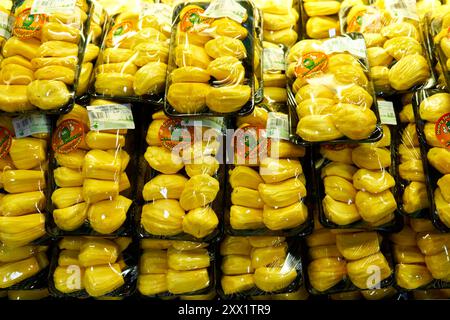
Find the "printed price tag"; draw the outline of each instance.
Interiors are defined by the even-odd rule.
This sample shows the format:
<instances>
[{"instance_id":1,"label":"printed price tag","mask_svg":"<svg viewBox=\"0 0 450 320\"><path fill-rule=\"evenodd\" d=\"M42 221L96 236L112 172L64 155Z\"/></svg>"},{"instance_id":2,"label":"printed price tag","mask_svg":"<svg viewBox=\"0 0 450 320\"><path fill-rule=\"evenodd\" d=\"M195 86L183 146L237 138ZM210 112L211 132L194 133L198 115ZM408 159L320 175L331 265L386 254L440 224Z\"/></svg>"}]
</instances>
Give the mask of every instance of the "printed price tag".
<instances>
[{"instance_id":1,"label":"printed price tag","mask_svg":"<svg viewBox=\"0 0 450 320\"><path fill-rule=\"evenodd\" d=\"M391 125L397 125L397 123L394 108L393 103L389 101L379 100L378 102L377 100L381 122L382 124Z\"/></svg>"},{"instance_id":2,"label":"printed price tag","mask_svg":"<svg viewBox=\"0 0 450 320\"><path fill-rule=\"evenodd\" d=\"M76 0L34 0L31 9L31 14L44 14L65 13L71 13L74 11L76 4Z\"/></svg>"},{"instance_id":3,"label":"printed price tag","mask_svg":"<svg viewBox=\"0 0 450 320\"><path fill-rule=\"evenodd\" d=\"M419 16L417 11L416 0L384 0L386 10L391 13L394 18L408 18L419 21Z\"/></svg>"},{"instance_id":4,"label":"printed price tag","mask_svg":"<svg viewBox=\"0 0 450 320\"><path fill-rule=\"evenodd\" d=\"M204 13L204 16L211 18L220 18L227 17L241 24L245 19L247 15L246 9L242 6L235 0L212 0L210 4Z\"/></svg>"},{"instance_id":5,"label":"printed price tag","mask_svg":"<svg viewBox=\"0 0 450 320\"><path fill-rule=\"evenodd\" d=\"M285 61L284 50L281 48L265 48L264 51L264 56L263 60L264 62L263 69L265 73L268 71L285 71L286 67L285 65Z\"/></svg>"},{"instance_id":6,"label":"printed price tag","mask_svg":"<svg viewBox=\"0 0 450 320\"><path fill-rule=\"evenodd\" d=\"M346 37L336 37L331 39L327 40L322 43L322 47L324 52L329 55L329 54L339 52L348 52L353 55L362 58L366 58L366 48L365 44L364 39L356 39L354 40L350 38Z\"/></svg>"},{"instance_id":7,"label":"printed price tag","mask_svg":"<svg viewBox=\"0 0 450 320\"><path fill-rule=\"evenodd\" d=\"M0 12L0 37L5 39L9 39L11 36L14 23L15 20L13 16L10 16L4 12Z\"/></svg>"},{"instance_id":8,"label":"printed price tag","mask_svg":"<svg viewBox=\"0 0 450 320\"><path fill-rule=\"evenodd\" d=\"M271 112L268 114L268 118L266 127L267 137L270 138L276 139L289 140L289 125L288 116L289 115L275 112Z\"/></svg>"},{"instance_id":9,"label":"printed price tag","mask_svg":"<svg viewBox=\"0 0 450 320\"><path fill-rule=\"evenodd\" d=\"M48 118L44 115L30 115L28 116L23 116L13 119L12 122L15 131L15 135L17 138L21 138L29 136L36 134L49 133L50 131L50 122Z\"/></svg>"},{"instance_id":10,"label":"printed price tag","mask_svg":"<svg viewBox=\"0 0 450 320\"><path fill-rule=\"evenodd\" d=\"M127 129L135 129L135 126L132 112L130 104L120 105L122 104L113 104L115 105L92 106L87 107L90 124L90 129L98 131L106 130Z\"/></svg>"}]
</instances>

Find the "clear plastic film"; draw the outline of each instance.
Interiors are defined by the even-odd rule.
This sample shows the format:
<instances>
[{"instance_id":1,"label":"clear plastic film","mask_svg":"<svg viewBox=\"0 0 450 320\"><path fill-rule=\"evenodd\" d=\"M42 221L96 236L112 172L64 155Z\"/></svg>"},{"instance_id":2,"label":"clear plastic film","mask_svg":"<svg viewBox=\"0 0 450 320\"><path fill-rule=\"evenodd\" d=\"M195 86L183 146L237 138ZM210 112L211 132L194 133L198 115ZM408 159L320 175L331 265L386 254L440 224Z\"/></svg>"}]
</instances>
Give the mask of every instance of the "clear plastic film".
<instances>
[{"instance_id":1,"label":"clear plastic film","mask_svg":"<svg viewBox=\"0 0 450 320\"><path fill-rule=\"evenodd\" d=\"M313 39L323 39L336 36L340 34L339 21L339 17L338 15L341 7L345 6L350 1L321 0L317 1L311 0L299 0L302 20L302 38L304 39L308 38ZM365 0L359 2L363 3L368 2Z\"/></svg>"},{"instance_id":2,"label":"clear plastic film","mask_svg":"<svg viewBox=\"0 0 450 320\"><path fill-rule=\"evenodd\" d=\"M95 67L95 75L90 92L96 98L116 99L126 102L149 102L161 105L165 87L171 29L171 21L172 7L168 5L159 3L153 3L142 1L139 5L115 15L108 24L103 41L100 54Z\"/></svg>"},{"instance_id":3,"label":"clear plastic film","mask_svg":"<svg viewBox=\"0 0 450 320\"><path fill-rule=\"evenodd\" d=\"M450 180L450 156L449 144L450 138L448 129L450 117L450 94L445 91L437 89L438 90L421 90L415 93L413 100L413 108L416 120L418 137L424 166L425 183L428 189L429 200L430 204L430 216L436 228L444 232L449 232L450 228L450 200L448 184Z\"/></svg>"},{"instance_id":4,"label":"clear plastic film","mask_svg":"<svg viewBox=\"0 0 450 320\"><path fill-rule=\"evenodd\" d=\"M0 2L0 49L1 49L6 40L11 36L13 21L10 15L11 10L12 6L12 1L8 0L9 1L4 1ZM3 59L2 55L0 55L0 64Z\"/></svg>"},{"instance_id":5,"label":"clear plastic film","mask_svg":"<svg viewBox=\"0 0 450 320\"><path fill-rule=\"evenodd\" d=\"M394 170L395 165L394 160L395 159L391 142L391 134L395 134L388 125L383 125L383 138L379 142L371 144L347 145L323 145L315 151L316 182L319 190L319 218L321 223L329 228L360 229L370 230L391 231L398 229L401 224L401 218L397 210L396 193L396 184Z\"/></svg>"},{"instance_id":6,"label":"clear plastic film","mask_svg":"<svg viewBox=\"0 0 450 320\"><path fill-rule=\"evenodd\" d=\"M202 241L208 241L217 237L222 227L222 214L223 188L222 184L225 172L223 152L225 125L224 118L200 118L195 120L169 119L161 111L152 115L145 115L145 131L141 134L146 137L143 142L140 163L142 173L138 196L142 201L141 212L137 222L138 230L141 237L163 238L177 240Z\"/></svg>"},{"instance_id":7,"label":"clear plastic film","mask_svg":"<svg viewBox=\"0 0 450 320\"><path fill-rule=\"evenodd\" d=\"M309 291L314 294L328 294L366 290L383 289L392 286L394 280L393 273L393 265L389 247L378 232L361 232L353 230L341 230L326 229L316 226L314 232L305 238L308 249L307 283Z\"/></svg>"},{"instance_id":8,"label":"clear plastic film","mask_svg":"<svg viewBox=\"0 0 450 320\"><path fill-rule=\"evenodd\" d=\"M299 249L297 245L290 241L286 241L285 237L262 237L258 236L246 237L240 237L226 236L222 241L220 245L220 252L221 258L219 262L221 270L220 275L220 286L218 283L218 292L221 297L225 299L247 298L248 297L284 294L297 292L301 287L303 283L302 274L302 264Z\"/></svg>"},{"instance_id":9,"label":"clear plastic film","mask_svg":"<svg viewBox=\"0 0 450 320\"><path fill-rule=\"evenodd\" d=\"M375 2L372 6L357 4L342 5L340 12L340 24L342 33L361 32L365 38L370 66L370 75L374 84L377 94L390 95L395 93L410 92L422 87L432 87L435 83L434 71L430 67L430 59L428 55L423 33L419 23L419 17L415 0L381 0Z\"/></svg>"},{"instance_id":10,"label":"clear plastic film","mask_svg":"<svg viewBox=\"0 0 450 320\"><path fill-rule=\"evenodd\" d=\"M395 263L396 261L395 272L396 282L399 287L405 290L424 290L450 288L450 259L448 249L450 245L450 234L444 234L433 228L429 231L420 232L416 232L416 226L412 224L410 220L399 233L390 235L390 237Z\"/></svg>"},{"instance_id":11,"label":"clear plastic film","mask_svg":"<svg viewBox=\"0 0 450 320\"><path fill-rule=\"evenodd\" d=\"M109 239L97 237L63 237L53 251L49 280L49 289L52 296L60 298L68 297L79 298L127 297L133 293L135 289L138 269L135 257L138 253L131 238L122 237Z\"/></svg>"},{"instance_id":12,"label":"clear plastic film","mask_svg":"<svg viewBox=\"0 0 450 320\"><path fill-rule=\"evenodd\" d=\"M73 104L74 93L78 79L79 71L78 64L82 59L87 32L85 25L91 5L90 1L82 0L50 3L40 0L26 0L28 1L15 2L11 14L15 18L10 39L6 41L2 49L3 60L0 66L0 109L5 112L17 113L38 110L48 113L61 113L70 111Z\"/></svg>"},{"instance_id":13,"label":"clear plastic film","mask_svg":"<svg viewBox=\"0 0 450 320\"><path fill-rule=\"evenodd\" d=\"M210 294L215 285L215 247L206 243L196 242L149 239L145 239L141 241L141 255L140 259L138 283L137 285L139 293L143 296L148 297L166 298L178 296L192 297Z\"/></svg>"},{"instance_id":14,"label":"clear plastic film","mask_svg":"<svg viewBox=\"0 0 450 320\"><path fill-rule=\"evenodd\" d=\"M302 40L291 48L287 56L288 97L290 120L291 141L298 144L321 143L368 142L378 141L382 134L379 122L378 111L372 84L369 80L367 56L364 40L360 34L353 34L322 40Z\"/></svg>"},{"instance_id":15,"label":"clear plastic film","mask_svg":"<svg viewBox=\"0 0 450 320\"><path fill-rule=\"evenodd\" d=\"M259 82L256 75L261 61L260 50L256 49L260 46L257 29L260 25L259 14L251 2L236 0L214 0L211 4L203 2L181 4L174 9L173 28L170 49L168 74L164 107L166 114L174 116L209 115L230 115L234 114L243 115L249 114L254 108Z\"/></svg>"},{"instance_id":16,"label":"clear plastic film","mask_svg":"<svg viewBox=\"0 0 450 320\"><path fill-rule=\"evenodd\" d=\"M450 82L449 76L450 56L450 39L448 35L448 28L450 25L450 5L446 5L441 7L435 12L429 13L426 17L426 29L431 39L430 42L432 43L431 47L433 48L433 55L438 62L436 66L437 71L439 74L439 83L441 87L448 87Z\"/></svg>"},{"instance_id":17,"label":"clear plastic film","mask_svg":"<svg viewBox=\"0 0 450 320\"><path fill-rule=\"evenodd\" d=\"M76 104L70 113L60 117L53 125L52 151L51 171L49 192L51 196L48 200L49 213L47 227L49 233L55 236L67 235L120 236L129 235L132 229L134 209L133 198L135 184L136 168L134 150L137 145L134 120L132 107L128 105L121 105L111 101L99 100L92 100L90 106L84 107Z\"/></svg>"}]
</instances>

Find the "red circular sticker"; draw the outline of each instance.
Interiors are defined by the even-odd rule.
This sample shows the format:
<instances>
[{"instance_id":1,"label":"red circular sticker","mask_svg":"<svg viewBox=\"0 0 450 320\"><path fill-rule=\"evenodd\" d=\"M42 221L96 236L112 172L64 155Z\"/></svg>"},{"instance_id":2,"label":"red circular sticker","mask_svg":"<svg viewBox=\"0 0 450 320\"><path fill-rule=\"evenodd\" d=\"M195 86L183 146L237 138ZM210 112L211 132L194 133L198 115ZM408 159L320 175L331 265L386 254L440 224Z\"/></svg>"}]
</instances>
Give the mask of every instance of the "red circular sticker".
<instances>
[{"instance_id":1,"label":"red circular sticker","mask_svg":"<svg viewBox=\"0 0 450 320\"><path fill-rule=\"evenodd\" d=\"M133 35L133 33L137 30L133 22L131 21L124 21L120 23L113 26L109 32L106 39L107 45L110 47L116 46L118 44L122 41L129 37Z\"/></svg>"},{"instance_id":2,"label":"red circular sticker","mask_svg":"<svg viewBox=\"0 0 450 320\"><path fill-rule=\"evenodd\" d=\"M328 57L325 53L321 52L311 52L304 54L298 62L297 66L295 68L295 73L297 77L301 77L305 78L310 76L316 73L325 71L328 65Z\"/></svg>"},{"instance_id":3,"label":"red circular sticker","mask_svg":"<svg viewBox=\"0 0 450 320\"><path fill-rule=\"evenodd\" d=\"M4 127L0 127L0 157L1 159L5 157L9 152L12 144L12 139L13 135L10 130Z\"/></svg>"},{"instance_id":4,"label":"red circular sticker","mask_svg":"<svg viewBox=\"0 0 450 320\"><path fill-rule=\"evenodd\" d=\"M440 143L446 148L450 149L450 113L448 113L444 115L436 122L435 129L436 136Z\"/></svg>"},{"instance_id":5,"label":"red circular sticker","mask_svg":"<svg viewBox=\"0 0 450 320\"><path fill-rule=\"evenodd\" d=\"M84 139L84 129L82 123L74 119L67 119L60 123L52 137L52 146L53 150L57 153L66 154L71 152L77 149L79 145Z\"/></svg>"},{"instance_id":6,"label":"red circular sticker","mask_svg":"<svg viewBox=\"0 0 450 320\"><path fill-rule=\"evenodd\" d=\"M253 164L258 164L262 160L268 157L268 152L271 146L271 139L267 137L266 128L255 126L246 126L242 128L237 129L233 137L232 144L234 150L234 154L237 158L236 160L238 164L244 163Z\"/></svg>"},{"instance_id":7,"label":"red circular sticker","mask_svg":"<svg viewBox=\"0 0 450 320\"><path fill-rule=\"evenodd\" d=\"M182 18L180 23L180 27L181 31L186 32L200 32L210 27L210 26L215 20L212 18L205 17L203 14L205 10L201 8L192 8L185 13Z\"/></svg>"},{"instance_id":8,"label":"red circular sticker","mask_svg":"<svg viewBox=\"0 0 450 320\"><path fill-rule=\"evenodd\" d=\"M194 141L194 126L182 126L182 120L178 119L167 119L159 129L159 138L163 146L168 149L171 150L180 144L192 144Z\"/></svg>"},{"instance_id":9,"label":"red circular sticker","mask_svg":"<svg viewBox=\"0 0 450 320\"><path fill-rule=\"evenodd\" d=\"M15 21L13 29L13 34L19 38L24 39L28 39L38 35L40 32L46 21L46 15L42 14L30 14L31 9L26 9L18 15Z\"/></svg>"}]
</instances>

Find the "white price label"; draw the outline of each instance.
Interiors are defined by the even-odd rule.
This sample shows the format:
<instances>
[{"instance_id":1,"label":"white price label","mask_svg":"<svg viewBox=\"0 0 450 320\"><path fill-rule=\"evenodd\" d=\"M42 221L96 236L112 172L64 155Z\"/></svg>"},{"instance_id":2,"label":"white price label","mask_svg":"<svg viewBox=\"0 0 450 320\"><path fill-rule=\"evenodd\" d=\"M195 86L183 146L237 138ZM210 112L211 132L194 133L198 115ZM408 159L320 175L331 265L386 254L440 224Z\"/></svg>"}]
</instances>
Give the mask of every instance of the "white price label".
<instances>
[{"instance_id":1,"label":"white price label","mask_svg":"<svg viewBox=\"0 0 450 320\"><path fill-rule=\"evenodd\" d=\"M415 0L384 0L386 10L395 18L407 18L419 21L419 17Z\"/></svg>"},{"instance_id":2,"label":"white price label","mask_svg":"<svg viewBox=\"0 0 450 320\"><path fill-rule=\"evenodd\" d=\"M286 114L275 112L270 112L268 115L267 126L266 124L267 137L269 138L285 140L289 140L289 124L288 115Z\"/></svg>"},{"instance_id":3,"label":"white price label","mask_svg":"<svg viewBox=\"0 0 450 320\"><path fill-rule=\"evenodd\" d=\"M264 51L264 55L263 59L264 63L263 67L264 73L268 72L269 71L285 71L286 66L285 65L285 61L284 50L281 48L265 48Z\"/></svg>"},{"instance_id":4,"label":"white price label","mask_svg":"<svg viewBox=\"0 0 450 320\"><path fill-rule=\"evenodd\" d=\"M132 112L130 104L120 105L122 104L113 104L115 105L92 106L87 107L90 124L90 129L97 131L107 130L126 129L135 129L135 126Z\"/></svg>"},{"instance_id":5,"label":"white price label","mask_svg":"<svg viewBox=\"0 0 450 320\"><path fill-rule=\"evenodd\" d=\"M23 116L16 118L12 119L12 123L14 128L16 138L21 138L37 134L50 133L50 122L48 118L44 115L40 115L36 114L36 115Z\"/></svg>"},{"instance_id":6,"label":"white price label","mask_svg":"<svg viewBox=\"0 0 450 320\"><path fill-rule=\"evenodd\" d=\"M396 116L394 109L393 103L389 101L379 100L377 101L381 122L382 124L391 125L397 125Z\"/></svg>"},{"instance_id":7,"label":"white price label","mask_svg":"<svg viewBox=\"0 0 450 320\"><path fill-rule=\"evenodd\" d=\"M160 3L152 3L140 1L140 19L141 19L147 16L153 16L158 18L162 25L163 24L171 24L172 18L172 9L169 5Z\"/></svg>"},{"instance_id":8,"label":"white price label","mask_svg":"<svg viewBox=\"0 0 450 320\"><path fill-rule=\"evenodd\" d=\"M325 53L328 54L339 52L348 52L353 55L360 58L366 58L366 48L365 44L364 39L352 39L348 37L342 36L344 37L335 37L331 39L327 40L322 43L322 48Z\"/></svg>"},{"instance_id":9,"label":"white price label","mask_svg":"<svg viewBox=\"0 0 450 320\"><path fill-rule=\"evenodd\" d=\"M212 0L208 7L205 11L203 15L210 18L220 18L227 17L241 24L245 19L247 15L247 10L242 6L235 0Z\"/></svg>"},{"instance_id":10,"label":"white price label","mask_svg":"<svg viewBox=\"0 0 450 320\"><path fill-rule=\"evenodd\" d=\"M0 37L5 39L9 39L11 36L15 18L3 12L0 12Z\"/></svg>"},{"instance_id":11,"label":"white price label","mask_svg":"<svg viewBox=\"0 0 450 320\"><path fill-rule=\"evenodd\" d=\"M73 13L76 5L76 0L34 0L31 9L31 14L44 14L65 13Z\"/></svg>"}]
</instances>

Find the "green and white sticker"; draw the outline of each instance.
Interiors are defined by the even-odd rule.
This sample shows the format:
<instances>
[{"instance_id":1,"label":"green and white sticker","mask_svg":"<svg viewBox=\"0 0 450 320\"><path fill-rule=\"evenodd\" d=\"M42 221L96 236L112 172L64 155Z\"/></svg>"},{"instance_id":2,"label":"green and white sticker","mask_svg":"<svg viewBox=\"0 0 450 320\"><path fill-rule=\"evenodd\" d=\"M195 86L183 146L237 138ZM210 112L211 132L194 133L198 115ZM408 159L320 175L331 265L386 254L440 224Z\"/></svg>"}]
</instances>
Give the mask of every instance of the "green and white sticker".
<instances>
[{"instance_id":1,"label":"green and white sticker","mask_svg":"<svg viewBox=\"0 0 450 320\"><path fill-rule=\"evenodd\" d=\"M245 19L248 11L235 0L212 0L208 7L205 11L203 15L210 18L222 18L227 17L241 24Z\"/></svg>"},{"instance_id":2,"label":"green and white sticker","mask_svg":"<svg viewBox=\"0 0 450 320\"><path fill-rule=\"evenodd\" d=\"M264 51L264 57L263 59L264 63L263 67L264 73L268 72L269 71L285 71L286 68L285 63L285 59L284 50L281 48L265 48Z\"/></svg>"},{"instance_id":3,"label":"green and white sticker","mask_svg":"<svg viewBox=\"0 0 450 320\"><path fill-rule=\"evenodd\" d=\"M344 36L338 36L340 37L335 37L325 41L322 43L321 48L326 54L329 54L341 52L348 52L353 55L360 58L366 58L366 47L364 39L352 39L348 37Z\"/></svg>"},{"instance_id":4,"label":"green and white sticker","mask_svg":"<svg viewBox=\"0 0 450 320\"><path fill-rule=\"evenodd\" d=\"M38 114L34 115L22 116L12 119L12 123L14 128L16 138L21 138L29 136L36 134L42 134L50 132L50 121L47 116Z\"/></svg>"},{"instance_id":5,"label":"green and white sticker","mask_svg":"<svg viewBox=\"0 0 450 320\"><path fill-rule=\"evenodd\" d=\"M14 19L15 20L13 16L10 16L4 12L0 12L0 37L5 39L9 39L11 36L14 23Z\"/></svg>"},{"instance_id":6,"label":"green and white sticker","mask_svg":"<svg viewBox=\"0 0 450 320\"><path fill-rule=\"evenodd\" d=\"M381 122L382 124L391 125L397 125L396 117L393 104L392 102L383 100L379 100L377 101Z\"/></svg>"},{"instance_id":7,"label":"green and white sticker","mask_svg":"<svg viewBox=\"0 0 450 320\"><path fill-rule=\"evenodd\" d=\"M65 13L73 13L76 5L76 0L34 0L31 9L31 14L44 14Z\"/></svg>"},{"instance_id":8,"label":"green and white sticker","mask_svg":"<svg viewBox=\"0 0 450 320\"><path fill-rule=\"evenodd\" d=\"M131 108L131 104L114 104L112 105L92 106L88 106L87 109L90 122L90 130L100 131L105 130L131 129L135 129L135 125Z\"/></svg>"},{"instance_id":9,"label":"green and white sticker","mask_svg":"<svg viewBox=\"0 0 450 320\"><path fill-rule=\"evenodd\" d=\"M268 115L267 125L266 126L267 138L286 140L289 140L289 126L288 115L286 114L275 112L270 112Z\"/></svg>"}]
</instances>

